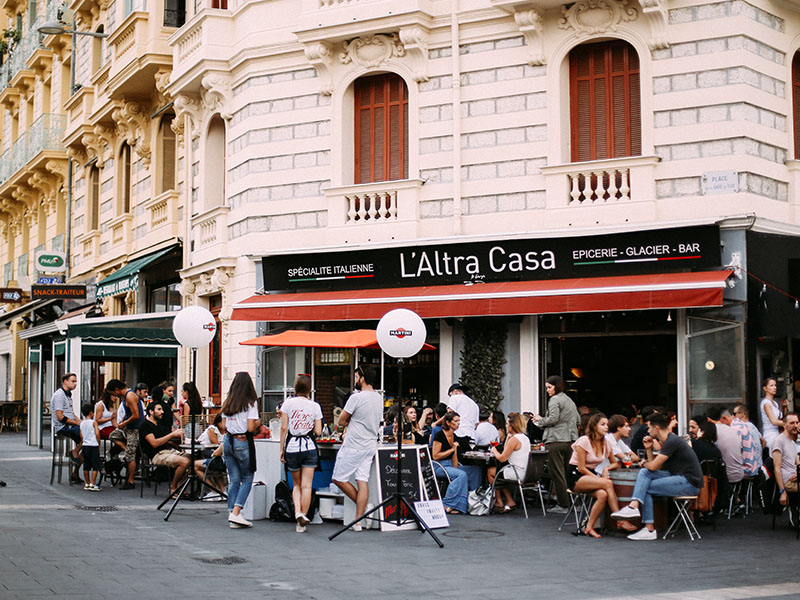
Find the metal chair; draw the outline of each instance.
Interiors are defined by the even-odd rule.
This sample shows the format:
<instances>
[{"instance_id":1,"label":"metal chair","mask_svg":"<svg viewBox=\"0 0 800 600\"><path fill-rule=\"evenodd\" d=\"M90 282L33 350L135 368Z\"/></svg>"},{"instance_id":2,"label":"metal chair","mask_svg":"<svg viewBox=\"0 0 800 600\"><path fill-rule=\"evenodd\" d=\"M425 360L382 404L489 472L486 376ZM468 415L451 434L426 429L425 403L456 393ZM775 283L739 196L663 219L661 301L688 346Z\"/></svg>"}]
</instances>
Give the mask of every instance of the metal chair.
<instances>
[{"instance_id":1,"label":"metal chair","mask_svg":"<svg viewBox=\"0 0 800 600\"><path fill-rule=\"evenodd\" d=\"M579 533L583 518L588 516L591 510L592 505L594 501L594 497L588 494L584 493L575 492L570 489L567 490L569 496L570 506L558 529L560 532L567 523L571 515L574 515L575 519L576 532Z\"/></svg>"},{"instance_id":2,"label":"metal chair","mask_svg":"<svg viewBox=\"0 0 800 600\"><path fill-rule=\"evenodd\" d=\"M669 526L662 539L666 539L673 531L677 533L678 522L681 521L685 527L692 542L695 538L702 539L693 521L689 512L689 508L698 498L697 494L688 496L682 496L672 497L673 503L678 513Z\"/></svg>"},{"instance_id":3,"label":"metal chair","mask_svg":"<svg viewBox=\"0 0 800 600\"><path fill-rule=\"evenodd\" d=\"M57 482L61 484L63 466L66 464L68 468L68 474L69 484L72 485L71 468L70 462L71 453L75 446L74 440L64 435L56 434L53 438L52 442L51 457L51 468L50 485L52 485L57 471L58 475Z\"/></svg>"},{"instance_id":4,"label":"metal chair","mask_svg":"<svg viewBox=\"0 0 800 600\"><path fill-rule=\"evenodd\" d=\"M528 515L524 492L527 490L535 490L538 494L543 514L546 516L546 510L544 502L542 486L540 484L540 474L535 472L531 467L530 462L521 478L519 472L515 465L508 464L502 467L497 473L492 485L492 498L494 498L494 491L499 487L513 487L519 490L519 495L523 508L526 520ZM513 480L502 476L504 472L511 472L512 469L515 476Z\"/></svg>"},{"instance_id":5,"label":"metal chair","mask_svg":"<svg viewBox=\"0 0 800 600\"><path fill-rule=\"evenodd\" d=\"M431 460L432 464L438 466L442 470L439 472L443 473L443 476L438 474L434 471L437 482L439 486L440 495L443 499L446 494L447 489L451 481L449 475L442 465L439 462Z\"/></svg>"}]
</instances>

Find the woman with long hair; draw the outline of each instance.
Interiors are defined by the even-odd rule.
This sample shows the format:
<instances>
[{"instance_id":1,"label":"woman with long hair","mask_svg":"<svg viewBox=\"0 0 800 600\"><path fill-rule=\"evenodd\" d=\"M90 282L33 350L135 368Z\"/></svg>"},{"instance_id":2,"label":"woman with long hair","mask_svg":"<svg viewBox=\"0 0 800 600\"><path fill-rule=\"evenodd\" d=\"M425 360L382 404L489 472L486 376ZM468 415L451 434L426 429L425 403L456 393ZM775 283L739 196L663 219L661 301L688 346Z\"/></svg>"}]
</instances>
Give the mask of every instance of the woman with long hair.
<instances>
[{"instance_id":1,"label":"woman with long hair","mask_svg":"<svg viewBox=\"0 0 800 600\"><path fill-rule=\"evenodd\" d=\"M260 417L257 404L258 398L250 375L245 372L238 372L234 377L227 396L220 411L225 421L226 434L223 443L223 453L229 481L227 490L230 528L252 527L252 523L247 521L240 513L250 493L255 469L255 453L252 435L260 422Z\"/></svg>"},{"instance_id":2,"label":"woman with long hair","mask_svg":"<svg viewBox=\"0 0 800 600\"><path fill-rule=\"evenodd\" d=\"M502 447L505 442L507 436L506 427L506 418L503 412L498 410L495 410L490 413L489 421L498 431L499 439L499 443Z\"/></svg>"},{"instance_id":3,"label":"woman with long hair","mask_svg":"<svg viewBox=\"0 0 800 600\"><path fill-rule=\"evenodd\" d=\"M101 439L107 440L112 432L116 429L116 414L113 409L111 394L104 389L100 400L95 404L94 411L94 419L98 426Z\"/></svg>"},{"instance_id":4,"label":"woman with long hair","mask_svg":"<svg viewBox=\"0 0 800 600\"><path fill-rule=\"evenodd\" d=\"M417 409L412 405L408 405L403 408L403 413L405 418L404 429L404 438L408 437L416 444L427 444L428 438L425 431L423 430L422 425L418 420L417 415Z\"/></svg>"},{"instance_id":5,"label":"woman with long hair","mask_svg":"<svg viewBox=\"0 0 800 600\"><path fill-rule=\"evenodd\" d=\"M467 512L468 502L468 477L466 472L458 468L458 444L455 438L455 432L460 424L460 416L453 412L449 412L442 418L442 428L434 435L432 451L432 457L434 461L434 471L437 476L450 478L445 496L442 500L446 512L451 514Z\"/></svg>"},{"instance_id":6,"label":"woman with long hair","mask_svg":"<svg viewBox=\"0 0 800 600\"><path fill-rule=\"evenodd\" d=\"M602 413L598 412L591 415L586 425L584 434L572 446L573 451L566 474L568 487L576 493L587 493L593 495L596 500L589 515L584 531L585 535L595 538L602 536L594 530L594 525L608 503L614 513L619 510L619 503L611 480L608 473L619 466L611 444L606 438L608 431L608 418ZM617 526L626 531L635 531L636 527L628 521L620 520ZM595 469L607 459L609 463L599 476L595 473Z\"/></svg>"},{"instance_id":7,"label":"woman with long hair","mask_svg":"<svg viewBox=\"0 0 800 600\"><path fill-rule=\"evenodd\" d=\"M783 405L778 403L775 397L777 390L777 383L776 379L772 377L768 377L764 382L762 389L764 396L760 403L760 412L763 436L769 446L773 438L781 432L779 428L783 427Z\"/></svg>"},{"instance_id":8,"label":"woman with long hair","mask_svg":"<svg viewBox=\"0 0 800 600\"><path fill-rule=\"evenodd\" d=\"M292 495L297 525L295 530L299 533L305 532L307 525L310 521L307 516L311 502L313 476L319 461L319 455L315 437L322 434L322 411L319 404L310 399L311 379L308 374L298 374L294 383L295 396L287 399L281 406L281 462L285 463L292 477L293 485Z\"/></svg>"},{"instance_id":9,"label":"woman with long hair","mask_svg":"<svg viewBox=\"0 0 800 600\"><path fill-rule=\"evenodd\" d=\"M192 435L191 426L191 415L197 416L202 415L203 409L202 401L198 390L196 386L193 382L185 382L182 387L182 391L183 405L181 410L182 418L182 424L185 430L186 439L190 440ZM195 436L200 430L201 425L196 425Z\"/></svg>"},{"instance_id":10,"label":"woman with long hair","mask_svg":"<svg viewBox=\"0 0 800 600\"><path fill-rule=\"evenodd\" d=\"M509 435L504 446L502 453L495 448L490 446L490 450L494 458L501 464L506 463L502 468L502 478L508 480L523 480L526 473L531 446L530 441L526 433L527 424L524 418L520 413L513 412L508 415L507 423ZM495 510L503 512L509 512L515 509L516 505L508 488L495 488ZM495 477L495 467L491 467L488 471L489 484L493 484ZM511 465L510 469L505 467Z\"/></svg>"}]
</instances>

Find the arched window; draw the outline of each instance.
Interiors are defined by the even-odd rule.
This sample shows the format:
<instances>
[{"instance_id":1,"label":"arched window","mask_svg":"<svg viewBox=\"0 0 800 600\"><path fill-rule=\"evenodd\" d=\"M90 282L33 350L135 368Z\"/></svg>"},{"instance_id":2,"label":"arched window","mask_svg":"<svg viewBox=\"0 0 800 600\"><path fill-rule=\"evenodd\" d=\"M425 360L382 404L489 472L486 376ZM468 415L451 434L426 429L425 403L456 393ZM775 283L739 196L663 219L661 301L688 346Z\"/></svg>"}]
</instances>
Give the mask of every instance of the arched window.
<instances>
[{"instance_id":1,"label":"arched window","mask_svg":"<svg viewBox=\"0 0 800 600\"><path fill-rule=\"evenodd\" d=\"M792 64L792 94L793 108L795 159L800 159L800 52L796 52L794 56Z\"/></svg>"},{"instance_id":2,"label":"arched window","mask_svg":"<svg viewBox=\"0 0 800 600\"><path fill-rule=\"evenodd\" d=\"M104 38L94 37L92 39L92 73L95 73L102 68L104 61ZM96 33L104 34L104 26L100 25L96 30Z\"/></svg>"},{"instance_id":3,"label":"arched window","mask_svg":"<svg viewBox=\"0 0 800 600\"><path fill-rule=\"evenodd\" d=\"M119 195L118 214L125 214L130 212L132 189L132 163L131 148L127 143L123 143L119 155Z\"/></svg>"},{"instance_id":4,"label":"arched window","mask_svg":"<svg viewBox=\"0 0 800 600\"><path fill-rule=\"evenodd\" d=\"M175 189L176 169L176 136L171 126L175 118L174 114L168 113L162 117L159 127L158 141L160 153L159 160L159 171L157 177L158 182L157 191L159 194L169 190Z\"/></svg>"},{"instance_id":5,"label":"arched window","mask_svg":"<svg viewBox=\"0 0 800 600\"><path fill-rule=\"evenodd\" d=\"M88 191L87 214L87 231L97 230L99 226L100 185L100 173L99 169L96 165L92 165L89 170Z\"/></svg>"},{"instance_id":6,"label":"arched window","mask_svg":"<svg viewBox=\"0 0 800 600\"><path fill-rule=\"evenodd\" d=\"M589 161L641 155L641 137L640 80L638 55L633 47L625 41L614 41L579 45L570 52L570 65L571 158L573 162Z\"/></svg>"},{"instance_id":7,"label":"arched window","mask_svg":"<svg viewBox=\"0 0 800 600\"><path fill-rule=\"evenodd\" d=\"M203 171L204 175L203 206L204 210L223 205L225 201L226 163L226 140L225 123L217 113L211 120L206 138Z\"/></svg>"},{"instance_id":8,"label":"arched window","mask_svg":"<svg viewBox=\"0 0 800 600\"><path fill-rule=\"evenodd\" d=\"M359 78L354 82L354 106L355 110L354 123L355 170L354 179L355 183L365 183L405 179L408 177L408 89L403 79L396 74L388 73L379 75Z\"/></svg>"}]
</instances>

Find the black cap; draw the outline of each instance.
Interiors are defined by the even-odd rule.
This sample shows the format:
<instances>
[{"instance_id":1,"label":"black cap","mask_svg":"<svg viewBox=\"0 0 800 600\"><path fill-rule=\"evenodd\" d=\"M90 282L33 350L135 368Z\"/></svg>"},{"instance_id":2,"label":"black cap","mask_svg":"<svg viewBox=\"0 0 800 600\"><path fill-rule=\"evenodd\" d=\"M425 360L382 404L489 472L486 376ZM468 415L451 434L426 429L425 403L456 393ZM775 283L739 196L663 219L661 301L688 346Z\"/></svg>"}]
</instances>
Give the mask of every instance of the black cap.
<instances>
[{"instance_id":1,"label":"black cap","mask_svg":"<svg viewBox=\"0 0 800 600\"><path fill-rule=\"evenodd\" d=\"M449 395L454 391L459 390L463 392L464 392L464 386L460 383L456 382L458 383L454 383L449 387L448 391L448 395Z\"/></svg>"}]
</instances>

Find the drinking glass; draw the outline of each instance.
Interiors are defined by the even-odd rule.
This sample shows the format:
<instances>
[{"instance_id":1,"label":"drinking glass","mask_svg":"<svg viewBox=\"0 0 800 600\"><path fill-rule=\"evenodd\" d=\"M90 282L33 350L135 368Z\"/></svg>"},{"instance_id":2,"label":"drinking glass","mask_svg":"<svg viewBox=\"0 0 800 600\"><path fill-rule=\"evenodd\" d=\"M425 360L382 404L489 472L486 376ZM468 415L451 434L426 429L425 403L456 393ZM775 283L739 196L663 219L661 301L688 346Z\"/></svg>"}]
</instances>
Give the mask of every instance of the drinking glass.
<instances>
[{"instance_id":1,"label":"drinking glass","mask_svg":"<svg viewBox=\"0 0 800 600\"><path fill-rule=\"evenodd\" d=\"M632 455L629 453L625 453L623 457L623 464L625 468L630 468L632 465Z\"/></svg>"}]
</instances>

